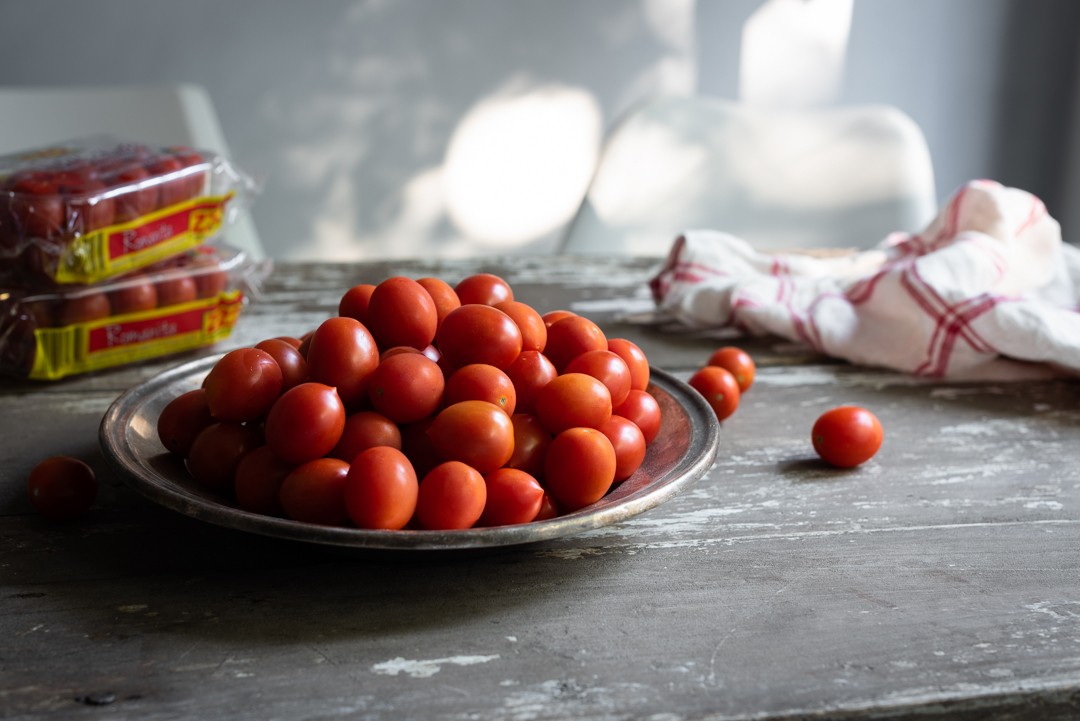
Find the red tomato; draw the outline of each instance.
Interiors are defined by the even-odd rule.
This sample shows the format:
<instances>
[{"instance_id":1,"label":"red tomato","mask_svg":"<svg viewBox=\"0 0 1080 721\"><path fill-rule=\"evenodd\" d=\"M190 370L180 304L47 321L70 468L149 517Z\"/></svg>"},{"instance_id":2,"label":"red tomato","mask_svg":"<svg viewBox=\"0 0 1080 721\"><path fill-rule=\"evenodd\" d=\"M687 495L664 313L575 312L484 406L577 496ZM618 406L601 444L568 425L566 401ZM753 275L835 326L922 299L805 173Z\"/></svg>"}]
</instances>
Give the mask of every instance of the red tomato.
<instances>
[{"instance_id":1,"label":"red tomato","mask_svg":"<svg viewBox=\"0 0 1080 721\"><path fill-rule=\"evenodd\" d=\"M537 480L527 472L511 468L500 468L484 476L486 488L486 503L477 525L487 527L518 524L532 522L540 510L544 495L544 490Z\"/></svg>"},{"instance_id":2,"label":"red tomato","mask_svg":"<svg viewBox=\"0 0 1080 721\"><path fill-rule=\"evenodd\" d=\"M448 461L435 467L425 476L420 485L416 510L416 518L421 527L430 530L452 530L472 528L482 515L486 501L486 486L482 474L465 463L454 461Z\"/></svg>"},{"instance_id":3,"label":"red tomato","mask_svg":"<svg viewBox=\"0 0 1080 721\"><path fill-rule=\"evenodd\" d=\"M280 338L272 338L260 342L254 347L267 353L277 362L283 377L282 392L308 380L307 362L294 345L288 341Z\"/></svg>"},{"instance_id":4,"label":"red tomato","mask_svg":"<svg viewBox=\"0 0 1080 721\"><path fill-rule=\"evenodd\" d=\"M359 453L373 447L387 446L400 450L402 446L402 436L398 425L380 413L369 411L361 411L347 417L342 435L338 443L329 455L351 463Z\"/></svg>"},{"instance_id":5,"label":"red tomato","mask_svg":"<svg viewBox=\"0 0 1080 721\"><path fill-rule=\"evenodd\" d=\"M115 197L115 219L117 223L124 223L148 214L156 209L158 201L158 188L152 185L140 188L138 184L149 179L149 173L140 165L131 164L106 176L106 182L111 185L124 187L124 191Z\"/></svg>"},{"instance_id":6,"label":"red tomato","mask_svg":"<svg viewBox=\"0 0 1080 721\"><path fill-rule=\"evenodd\" d=\"M279 498L280 488L285 478L292 470L293 466L283 461L267 446L260 446L243 457L236 468L234 476L234 490L237 503L242 509L265 515L278 516L283 514Z\"/></svg>"},{"instance_id":7,"label":"red tomato","mask_svg":"<svg viewBox=\"0 0 1080 721\"><path fill-rule=\"evenodd\" d=\"M576 314L568 310L554 310L541 315L548 330L555 323L565 318L572 317L576 315Z\"/></svg>"},{"instance_id":8,"label":"red tomato","mask_svg":"<svg viewBox=\"0 0 1080 721\"><path fill-rule=\"evenodd\" d=\"M171 400L160 413L157 423L158 436L164 447L170 452L183 457L188 455L195 438L201 430L214 422L206 400L205 389L200 388L187 392Z\"/></svg>"},{"instance_id":9,"label":"red tomato","mask_svg":"<svg viewBox=\"0 0 1080 721\"><path fill-rule=\"evenodd\" d=\"M598 428L608 421L612 413L611 395L607 388L600 380L581 373L567 373L557 377L540 390L536 402L535 413L543 425L553 434L557 434L569 428L580 427Z\"/></svg>"},{"instance_id":10,"label":"red tomato","mask_svg":"<svg viewBox=\"0 0 1080 721\"><path fill-rule=\"evenodd\" d=\"M228 494L233 491L235 471L242 458L263 444L263 440L257 429L235 422L224 421L211 424L202 430L195 438L187 458L187 468L193 479L203 487L222 494Z\"/></svg>"},{"instance_id":11,"label":"red tomato","mask_svg":"<svg viewBox=\"0 0 1080 721\"><path fill-rule=\"evenodd\" d=\"M553 437L535 416L526 414L514 414L511 419L514 429L514 448L510 459L505 463L506 467L522 470L534 476L542 476L544 468L544 458Z\"/></svg>"},{"instance_id":12,"label":"red tomato","mask_svg":"<svg viewBox=\"0 0 1080 721\"><path fill-rule=\"evenodd\" d=\"M547 327L542 317L537 311L527 304L519 301L503 301L493 306L505 313L517 324L522 335L522 351L544 351L547 341Z\"/></svg>"},{"instance_id":13,"label":"red tomato","mask_svg":"<svg viewBox=\"0 0 1080 721\"><path fill-rule=\"evenodd\" d=\"M505 371L514 385L517 399L516 412L532 413L535 407L536 398L541 389L559 374L552 363L541 353L537 351L523 351Z\"/></svg>"},{"instance_id":14,"label":"red tomato","mask_svg":"<svg viewBox=\"0 0 1080 721\"><path fill-rule=\"evenodd\" d=\"M179 159L169 155L162 155L147 161L146 167L150 175L157 179L159 208L165 208L184 201L190 197L190 188L187 178L181 174L184 166Z\"/></svg>"},{"instance_id":15,"label":"red tomato","mask_svg":"<svg viewBox=\"0 0 1080 721\"><path fill-rule=\"evenodd\" d=\"M367 323L370 298L375 288L374 284L359 284L351 288L344 294L339 302L338 315L352 318L362 323Z\"/></svg>"},{"instance_id":16,"label":"red tomato","mask_svg":"<svg viewBox=\"0 0 1080 721\"><path fill-rule=\"evenodd\" d=\"M434 361L418 352L394 355L382 361L370 376L368 392L372 405L376 410L397 423L410 423L431 415L439 406L442 400L445 382L442 371Z\"/></svg>"},{"instance_id":17,"label":"red tomato","mask_svg":"<svg viewBox=\"0 0 1080 721\"><path fill-rule=\"evenodd\" d=\"M419 284L427 290L435 305L439 325L449 313L460 306L461 302L452 286L440 279L431 277L417 279Z\"/></svg>"},{"instance_id":18,"label":"red tomato","mask_svg":"<svg viewBox=\"0 0 1080 721\"><path fill-rule=\"evenodd\" d=\"M47 172L32 171L15 179L10 186L14 196L11 202L14 211L26 236L39 239L55 238L62 233L65 217L64 201L58 196L58 188Z\"/></svg>"},{"instance_id":19,"label":"red tomato","mask_svg":"<svg viewBox=\"0 0 1080 721\"><path fill-rule=\"evenodd\" d=\"M489 472L503 466L512 455L514 439L513 424L509 416L496 406L485 401L467 400L447 407L437 415L427 432L440 459L460 461L474 468L481 473Z\"/></svg>"},{"instance_id":20,"label":"red tomato","mask_svg":"<svg viewBox=\"0 0 1080 721\"><path fill-rule=\"evenodd\" d=\"M625 402L614 409L613 413L623 417L635 423L643 433L647 445L651 444L660 431L662 416L660 406L656 400L650 393L640 390L631 390Z\"/></svg>"},{"instance_id":21,"label":"red tomato","mask_svg":"<svg viewBox=\"0 0 1080 721\"><path fill-rule=\"evenodd\" d=\"M617 462L614 448L606 436L597 429L576 427L563 431L554 438L545 458L545 487L563 510L574 511L596 502L606 494L614 480Z\"/></svg>"},{"instance_id":22,"label":"red tomato","mask_svg":"<svg viewBox=\"0 0 1080 721\"><path fill-rule=\"evenodd\" d=\"M608 349L621 357L629 368L631 376L631 388L644 391L648 388L650 377L650 369L648 359L639 346L629 340L621 338L608 340Z\"/></svg>"},{"instance_id":23,"label":"red tomato","mask_svg":"<svg viewBox=\"0 0 1080 721\"><path fill-rule=\"evenodd\" d=\"M345 502L345 491L349 464L335 458L316 458L296 467L284 478L279 491L279 501L286 517L298 521L322 525L344 525L348 519Z\"/></svg>"},{"instance_id":24,"label":"red tomato","mask_svg":"<svg viewBox=\"0 0 1080 721\"><path fill-rule=\"evenodd\" d=\"M578 356L593 350L606 350L608 346L607 338L599 327L590 320L582 316L571 316L558 321L549 327L547 345L544 352L561 374L569 363Z\"/></svg>"},{"instance_id":25,"label":"red tomato","mask_svg":"<svg viewBox=\"0 0 1080 721\"><path fill-rule=\"evenodd\" d=\"M31 504L40 515L53 521L63 521L72 519L86 512L95 501L98 487L96 477L92 469L82 461L68 456L54 456L41 461L32 470L27 480L27 490Z\"/></svg>"},{"instance_id":26,"label":"red tomato","mask_svg":"<svg viewBox=\"0 0 1080 721\"><path fill-rule=\"evenodd\" d=\"M560 512L554 499L549 493L545 491L539 511L533 522L553 519L559 516Z\"/></svg>"},{"instance_id":27,"label":"red tomato","mask_svg":"<svg viewBox=\"0 0 1080 721\"><path fill-rule=\"evenodd\" d=\"M501 369L508 367L522 352L522 334L515 322L503 312L489 305L471 304L463 305L450 313L439 326L436 337L436 343L445 360L455 369L474 363L485 363Z\"/></svg>"},{"instance_id":28,"label":"red tomato","mask_svg":"<svg viewBox=\"0 0 1080 721\"><path fill-rule=\"evenodd\" d=\"M293 465L297 465L325 455L334 449L341 437L345 426L345 410L341 400L333 388L320 383L306 382L289 389L273 404L267 417L264 431L266 443L282 460Z\"/></svg>"},{"instance_id":29,"label":"red tomato","mask_svg":"<svg viewBox=\"0 0 1080 721\"><path fill-rule=\"evenodd\" d=\"M812 429L812 442L815 450L823 460L832 465L843 468L855 467L865 462L874 456L883 442L883 429L877 417L870 411L858 406L840 406L827 411L818 418Z\"/></svg>"},{"instance_id":30,"label":"red tomato","mask_svg":"<svg viewBox=\"0 0 1080 721\"><path fill-rule=\"evenodd\" d=\"M139 276L134 276L125 280L124 285L109 292L109 301L113 313L118 315L155 309L158 303L156 286L150 282L139 282Z\"/></svg>"},{"instance_id":31,"label":"red tomato","mask_svg":"<svg viewBox=\"0 0 1080 721\"><path fill-rule=\"evenodd\" d=\"M437 465L440 460L428 432L435 419L434 417L429 417L413 423L400 426L401 440L401 450L411 462L418 476L421 477Z\"/></svg>"},{"instance_id":32,"label":"red tomato","mask_svg":"<svg viewBox=\"0 0 1080 721\"><path fill-rule=\"evenodd\" d=\"M379 363L379 352L374 339L364 325L352 318L336 317L325 320L312 334L306 356L310 380L334 387L347 408L358 407L366 398L369 377Z\"/></svg>"},{"instance_id":33,"label":"red tomato","mask_svg":"<svg viewBox=\"0 0 1080 721\"><path fill-rule=\"evenodd\" d=\"M729 371L736 379L740 392L744 392L750 388L755 378L756 366L751 356L740 348L732 346L726 346L718 349L712 353L706 365L720 367Z\"/></svg>"},{"instance_id":34,"label":"red tomato","mask_svg":"<svg viewBox=\"0 0 1080 721\"><path fill-rule=\"evenodd\" d=\"M509 415L513 415L516 405L516 391L513 383L507 374L494 366L483 364L471 364L454 371L447 381L444 397L445 404L449 405L466 400L480 400L492 403Z\"/></svg>"},{"instance_id":35,"label":"red tomato","mask_svg":"<svg viewBox=\"0 0 1080 721\"><path fill-rule=\"evenodd\" d=\"M63 327L80 323L86 323L106 318L111 315L111 307L107 294L100 292L95 292L70 297L64 300L57 312L57 325Z\"/></svg>"},{"instance_id":36,"label":"red tomato","mask_svg":"<svg viewBox=\"0 0 1080 721\"><path fill-rule=\"evenodd\" d=\"M740 400L740 393L738 383L734 376L728 371L717 366L706 366L692 375L689 381L689 385L700 393L706 400L712 408L718 420L723 420L729 417L737 410Z\"/></svg>"},{"instance_id":37,"label":"red tomato","mask_svg":"<svg viewBox=\"0 0 1080 721\"><path fill-rule=\"evenodd\" d=\"M372 293L369 301L366 325L376 340L379 347L384 349L394 346L410 346L422 350L434 340L438 323L436 306L429 293L417 282L407 277L395 276L380 282Z\"/></svg>"},{"instance_id":38,"label":"red tomato","mask_svg":"<svg viewBox=\"0 0 1080 721\"><path fill-rule=\"evenodd\" d=\"M345 489L346 512L358 528L396 530L405 527L416 511L419 492L418 480L412 464L400 450L385 446L368 448L354 458L348 473Z\"/></svg>"},{"instance_id":39,"label":"red tomato","mask_svg":"<svg viewBox=\"0 0 1080 721\"><path fill-rule=\"evenodd\" d=\"M462 305L473 304L480 304L493 306L504 301L510 301L514 299L511 287L505 280L498 276L486 273L480 273L466 277L455 286L455 291Z\"/></svg>"},{"instance_id":40,"label":"red tomato","mask_svg":"<svg viewBox=\"0 0 1080 721\"><path fill-rule=\"evenodd\" d=\"M159 307L167 307L196 300L198 296L198 285L193 277L186 275L181 275L156 281Z\"/></svg>"},{"instance_id":41,"label":"red tomato","mask_svg":"<svg viewBox=\"0 0 1080 721\"><path fill-rule=\"evenodd\" d=\"M212 414L216 419L230 421L250 421L260 419L274 403L282 391L283 377L281 369L270 353L254 348L241 348L229 352L215 363L205 380L206 399Z\"/></svg>"},{"instance_id":42,"label":"red tomato","mask_svg":"<svg viewBox=\"0 0 1080 721\"><path fill-rule=\"evenodd\" d=\"M636 424L629 420L614 414L599 430L611 441L616 455L616 468L614 482L620 482L631 476L641 466L646 454L646 445L644 435Z\"/></svg>"},{"instance_id":43,"label":"red tomato","mask_svg":"<svg viewBox=\"0 0 1080 721\"><path fill-rule=\"evenodd\" d=\"M611 395L611 401L614 406L621 404L626 398L631 388L631 376L629 368L623 359L613 352L606 350L596 350L586 352L573 360L567 365L565 373L584 373L600 380L608 389Z\"/></svg>"}]
</instances>

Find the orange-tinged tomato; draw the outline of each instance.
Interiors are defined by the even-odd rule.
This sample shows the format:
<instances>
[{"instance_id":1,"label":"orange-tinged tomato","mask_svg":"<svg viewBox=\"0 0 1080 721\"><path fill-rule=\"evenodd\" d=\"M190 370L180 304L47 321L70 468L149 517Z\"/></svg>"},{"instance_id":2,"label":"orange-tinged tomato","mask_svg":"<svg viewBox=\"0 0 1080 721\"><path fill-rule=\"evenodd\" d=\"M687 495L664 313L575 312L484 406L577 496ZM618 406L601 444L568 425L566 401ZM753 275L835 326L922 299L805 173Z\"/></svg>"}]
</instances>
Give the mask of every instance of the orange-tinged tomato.
<instances>
[{"instance_id":1,"label":"orange-tinged tomato","mask_svg":"<svg viewBox=\"0 0 1080 721\"><path fill-rule=\"evenodd\" d=\"M479 273L466 277L455 286L455 291L459 298L462 305L473 304L481 304L493 306L501 302L514 300L513 292L508 282L496 275L488 273Z\"/></svg>"},{"instance_id":2,"label":"orange-tinged tomato","mask_svg":"<svg viewBox=\"0 0 1080 721\"><path fill-rule=\"evenodd\" d=\"M448 461L433 468L424 478L420 485L415 516L421 528L432 530L454 530L472 528L480 518L485 507L487 491L483 476L479 471L462 462Z\"/></svg>"},{"instance_id":3,"label":"orange-tinged tomato","mask_svg":"<svg viewBox=\"0 0 1080 721\"><path fill-rule=\"evenodd\" d=\"M516 392L514 384L505 372L489 364L471 364L454 371L447 381L444 396L445 405L449 405L466 400L483 400L497 406L509 415L513 415L516 407Z\"/></svg>"},{"instance_id":4,"label":"orange-tinged tomato","mask_svg":"<svg viewBox=\"0 0 1080 721\"><path fill-rule=\"evenodd\" d=\"M706 400L712 408L718 420L723 420L731 416L738 408L741 396L737 380L730 372L717 366L706 366L693 374L689 381L689 385L700 393Z\"/></svg>"},{"instance_id":5,"label":"orange-tinged tomato","mask_svg":"<svg viewBox=\"0 0 1080 721\"><path fill-rule=\"evenodd\" d=\"M639 427L631 421L618 415L613 415L600 429L611 442L616 453L616 468L614 482L620 482L631 476L641 466L646 454L646 445L644 436Z\"/></svg>"},{"instance_id":6,"label":"orange-tinged tomato","mask_svg":"<svg viewBox=\"0 0 1080 721\"><path fill-rule=\"evenodd\" d=\"M539 391L536 402L535 413L541 422L551 433L556 434L570 428L579 426L599 429L612 415L611 395L604 383L594 377L581 373L567 373L557 377Z\"/></svg>"},{"instance_id":7,"label":"orange-tinged tomato","mask_svg":"<svg viewBox=\"0 0 1080 721\"><path fill-rule=\"evenodd\" d=\"M756 371L756 366L751 356L740 348L732 346L726 346L718 349L710 355L707 365L720 367L726 369L735 377L741 393L749 389L754 382Z\"/></svg>"},{"instance_id":8,"label":"orange-tinged tomato","mask_svg":"<svg viewBox=\"0 0 1080 721\"><path fill-rule=\"evenodd\" d=\"M607 493L614 481L617 464L615 451L609 439L600 430L579 427L566 430L554 437L546 455L544 485L564 511L574 511L596 502Z\"/></svg>"},{"instance_id":9,"label":"orange-tinged tomato","mask_svg":"<svg viewBox=\"0 0 1080 721\"><path fill-rule=\"evenodd\" d=\"M498 407L485 401L469 400L451 405L439 412L427 431L436 454L443 460L459 460L484 474L505 465L513 453L514 437L513 424L509 416Z\"/></svg>"},{"instance_id":10,"label":"orange-tinged tomato","mask_svg":"<svg viewBox=\"0 0 1080 721\"><path fill-rule=\"evenodd\" d=\"M360 528L397 530L405 527L416 512L419 490L418 480L413 466L401 451L387 446L380 446L367 449L355 457L347 474L345 493L346 509L351 520Z\"/></svg>"},{"instance_id":11,"label":"orange-tinged tomato","mask_svg":"<svg viewBox=\"0 0 1080 721\"><path fill-rule=\"evenodd\" d=\"M884 435L882 425L876 416L867 409L857 406L840 406L827 411L818 418L813 427L811 435L813 446L821 458L832 465L842 468L849 468L857 466L871 459L881 447Z\"/></svg>"},{"instance_id":12,"label":"orange-tinged tomato","mask_svg":"<svg viewBox=\"0 0 1080 721\"><path fill-rule=\"evenodd\" d=\"M654 396L645 391L632 389L623 403L614 409L613 413L623 417L635 423L643 433L647 445L654 441L660 430L662 421L662 414L661 409Z\"/></svg>"},{"instance_id":13,"label":"orange-tinged tomato","mask_svg":"<svg viewBox=\"0 0 1080 721\"><path fill-rule=\"evenodd\" d=\"M631 376L631 389L644 391L648 388L650 377L650 369L648 359L640 347L631 341L621 338L617 338L608 340L608 349L621 357L629 368Z\"/></svg>"},{"instance_id":14,"label":"orange-tinged tomato","mask_svg":"<svg viewBox=\"0 0 1080 721\"><path fill-rule=\"evenodd\" d=\"M494 306L508 315L517 324L522 335L522 350L544 351L547 341L547 327L541 315L533 308L524 302L511 300L499 303Z\"/></svg>"},{"instance_id":15,"label":"orange-tinged tomato","mask_svg":"<svg viewBox=\"0 0 1080 721\"><path fill-rule=\"evenodd\" d=\"M625 361L618 355L608 350L593 350L580 355L569 363L566 368L565 373L584 373L600 380L609 389L612 404L617 407L625 400L631 389L631 373Z\"/></svg>"}]
</instances>

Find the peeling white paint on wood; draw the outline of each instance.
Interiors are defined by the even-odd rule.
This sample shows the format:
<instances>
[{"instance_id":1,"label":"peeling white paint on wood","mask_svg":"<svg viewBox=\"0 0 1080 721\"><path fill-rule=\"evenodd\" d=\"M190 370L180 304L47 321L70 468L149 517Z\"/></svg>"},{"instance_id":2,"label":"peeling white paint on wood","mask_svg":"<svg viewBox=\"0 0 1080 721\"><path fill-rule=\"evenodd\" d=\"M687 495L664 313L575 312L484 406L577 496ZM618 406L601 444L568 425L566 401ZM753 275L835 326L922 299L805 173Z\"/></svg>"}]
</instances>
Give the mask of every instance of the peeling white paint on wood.
<instances>
[{"instance_id":1,"label":"peeling white paint on wood","mask_svg":"<svg viewBox=\"0 0 1080 721\"><path fill-rule=\"evenodd\" d=\"M395 675L404 674L414 678L427 678L439 673L444 665L469 666L486 663L499 659L501 655L495 654L493 655L462 655L433 659L411 660L400 657L372 665L372 671L377 674L384 675Z\"/></svg>"}]
</instances>

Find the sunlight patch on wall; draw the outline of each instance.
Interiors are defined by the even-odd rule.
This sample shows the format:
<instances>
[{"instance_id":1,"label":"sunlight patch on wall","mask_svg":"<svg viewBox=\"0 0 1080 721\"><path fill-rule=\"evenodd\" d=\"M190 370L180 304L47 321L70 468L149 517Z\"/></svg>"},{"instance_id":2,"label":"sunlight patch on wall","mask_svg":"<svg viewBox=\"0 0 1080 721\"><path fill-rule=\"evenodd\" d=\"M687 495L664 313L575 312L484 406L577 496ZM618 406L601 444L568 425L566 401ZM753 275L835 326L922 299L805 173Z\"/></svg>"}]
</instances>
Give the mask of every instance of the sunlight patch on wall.
<instances>
[{"instance_id":1,"label":"sunlight patch on wall","mask_svg":"<svg viewBox=\"0 0 1080 721\"><path fill-rule=\"evenodd\" d=\"M462 119L450 139L443 169L448 216L464 235L489 243L512 245L534 239L559 227L572 217L589 182L599 150L603 114L595 97L583 89L565 86L547 86L514 94L487 98L475 106Z\"/></svg>"}]
</instances>

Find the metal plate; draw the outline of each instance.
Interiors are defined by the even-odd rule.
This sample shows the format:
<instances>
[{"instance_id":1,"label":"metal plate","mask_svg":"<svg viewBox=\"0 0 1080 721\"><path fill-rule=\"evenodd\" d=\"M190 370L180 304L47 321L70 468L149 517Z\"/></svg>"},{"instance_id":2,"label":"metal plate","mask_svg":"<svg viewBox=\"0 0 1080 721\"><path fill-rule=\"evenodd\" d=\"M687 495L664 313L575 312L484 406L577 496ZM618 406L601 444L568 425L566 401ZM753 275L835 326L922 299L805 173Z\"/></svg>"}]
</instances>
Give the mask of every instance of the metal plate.
<instances>
[{"instance_id":1,"label":"metal plate","mask_svg":"<svg viewBox=\"0 0 1080 721\"><path fill-rule=\"evenodd\" d=\"M578 511L550 520L510 526L450 531L401 530L385 531L315 525L243 511L224 497L195 485L179 459L165 451L155 429L159 413L173 398L198 387L219 356L212 356L176 367L128 390L112 404L100 424L99 439L105 458L122 479L150 500L197 519L242 531L310 543L375 550L430 551L493 548L538 542L570 535L617 523L650 509L663 502L710 469L719 443L719 426L710 407L694 390L667 372L653 368L650 391L660 403L663 424L640 469L597 502Z\"/></svg>"}]
</instances>

